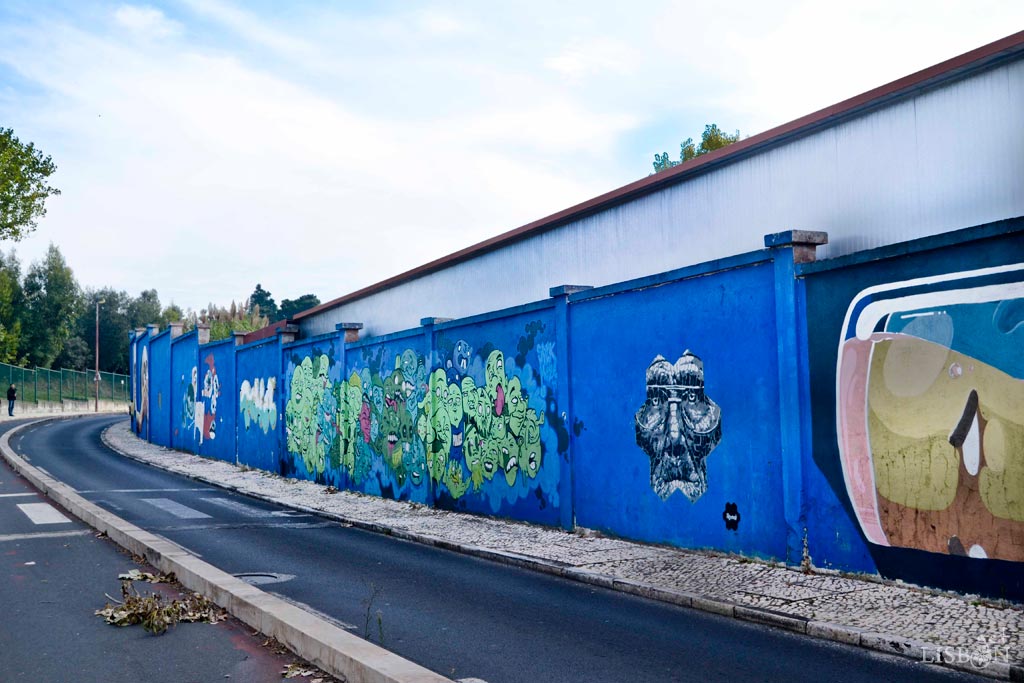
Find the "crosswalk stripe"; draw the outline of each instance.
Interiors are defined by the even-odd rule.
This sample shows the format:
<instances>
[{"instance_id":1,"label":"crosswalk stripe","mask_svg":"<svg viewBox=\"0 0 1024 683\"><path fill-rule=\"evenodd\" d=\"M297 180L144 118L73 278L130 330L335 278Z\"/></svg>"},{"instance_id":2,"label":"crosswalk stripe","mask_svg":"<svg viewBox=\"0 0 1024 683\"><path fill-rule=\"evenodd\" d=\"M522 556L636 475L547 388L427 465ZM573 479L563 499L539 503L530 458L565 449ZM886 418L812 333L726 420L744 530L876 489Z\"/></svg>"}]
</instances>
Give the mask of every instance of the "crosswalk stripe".
<instances>
[{"instance_id":1,"label":"crosswalk stripe","mask_svg":"<svg viewBox=\"0 0 1024 683\"><path fill-rule=\"evenodd\" d=\"M70 523L70 520L59 511L47 503L32 503L30 504L18 504L17 507L36 525L51 524Z\"/></svg>"},{"instance_id":2,"label":"crosswalk stripe","mask_svg":"<svg viewBox=\"0 0 1024 683\"><path fill-rule=\"evenodd\" d=\"M154 498L150 499L140 499L179 518L186 519L191 519L210 518L211 516L202 512L186 506L172 500L165 498Z\"/></svg>"},{"instance_id":3,"label":"crosswalk stripe","mask_svg":"<svg viewBox=\"0 0 1024 683\"><path fill-rule=\"evenodd\" d=\"M249 517L260 517L267 516L269 512L253 506L234 500L223 498L210 497L201 499L205 502L217 505Z\"/></svg>"},{"instance_id":4,"label":"crosswalk stripe","mask_svg":"<svg viewBox=\"0 0 1024 683\"><path fill-rule=\"evenodd\" d=\"M87 529L83 530L66 531L52 532L41 532L21 534L14 534L0 535L0 543L5 542L66 537L78 536L82 536L95 533L92 529Z\"/></svg>"}]
</instances>

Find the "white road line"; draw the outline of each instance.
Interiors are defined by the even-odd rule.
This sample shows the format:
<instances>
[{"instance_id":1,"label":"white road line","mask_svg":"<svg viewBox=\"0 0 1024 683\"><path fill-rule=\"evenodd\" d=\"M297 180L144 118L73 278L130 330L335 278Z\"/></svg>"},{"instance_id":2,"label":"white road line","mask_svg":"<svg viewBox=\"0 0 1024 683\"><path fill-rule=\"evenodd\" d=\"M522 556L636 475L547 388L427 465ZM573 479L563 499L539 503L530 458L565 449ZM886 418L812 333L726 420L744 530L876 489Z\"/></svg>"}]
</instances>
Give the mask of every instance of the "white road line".
<instances>
[{"instance_id":1,"label":"white road line","mask_svg":"<svg viewBox=\"0 0 1024 683\"><path fill-rule=\"evenodd\" d=\"M40 466L37 465L36 468L47 476L53 478L51 474L45 469Z\"/></svg>"},{"instance_id":2,"label":"white road line","mask_svg":"<svg viewBox=\"0 0 1024 683\"><path fill-rule=\"evenodd\" d=\"M0 535L0 542L20 541L25 540L43 539L67 537L89 535L87 534L96 533L92 530L73 530L75 531L43 532L19 534Z\"/></svg>"},{"instance_id":3,"label":"white road line","mask_svg":"<svg viewBox=\"0 0 1024 683\"><path fill-rule=\"evenodd\" d=\"M18 504L17 507L36 525L51 524L70 523L70 520L59 511L47 503L32 503L30 504Z\"/></svg>"},{"instance_id":4,"label":"white road line","mask_svg":"<svg viewBox=\"0 0 1024 683\"><path fill-rule=\"evenodd\" d=\"M249 517L260 517L269 516L269 511L264 510L235 500L223 498L210 497L201 499L205 502L211 503Z\"/></svg>"},{"instance_id":5,"label":"white road line","mask_svg":"<svg viewBox=\"0 0 1024 683\"><path fill-rule=\"evenodd\" d=\"M154 498L150 499L140 499L179 518L186 519L191 519L210 518L211 516L197 510L188 507L172 500L165 498Z\"/></svg>"},{"instance_id":6,"label":"white road line","mask_svg":"<svg viewBox=\"0 0 1024 683\"><path fill-rule=\"evenodd\" d=\"M10 493L8 494L0 494L0 498L28 497L36 496L38 494L32 493Z\"/></svg>"}]
</instances>

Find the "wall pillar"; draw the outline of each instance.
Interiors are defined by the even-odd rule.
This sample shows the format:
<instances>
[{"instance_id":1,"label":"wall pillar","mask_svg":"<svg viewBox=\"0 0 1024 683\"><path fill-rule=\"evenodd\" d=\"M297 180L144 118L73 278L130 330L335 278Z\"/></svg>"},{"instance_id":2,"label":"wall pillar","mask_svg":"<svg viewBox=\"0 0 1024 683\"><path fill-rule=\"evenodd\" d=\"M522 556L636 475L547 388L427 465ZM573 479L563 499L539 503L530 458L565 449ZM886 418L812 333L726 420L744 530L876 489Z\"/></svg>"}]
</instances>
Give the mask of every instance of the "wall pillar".
<instances>
[{"instance_id":1,"label":"wall pillar","mask_svg":"<svg viewBox=\"0 0 1024 683\"><path fill-rule=\"evenodd\" d=\"M184 323L180 321L178 322L173 322L169 324L170 332L170 336L172 340L183 335Z\"/></svg>"},{"instance_id":2,"label":"wall pillar","mask_svg":"<svg viewBox=\"0 0 1024 683\"><path fill-rule=\"evenodd\" d=\"M795 277L796 264L814 261L816 247L828 243L827 233L795 230L765 235L764 245L772 251L774 267L776 322L778 357L780 422L779 429L782 465L783 507L787 531L787 563L803 565L810 562L810 556L805 548L805 524L803 463L811 448L810 383L807 349L806 305L804 283Z\"/></svg>"},{"instance_id":3,"label":"wall pillar","mask_svg":"<svg viewBox=\"0 0 1024 683\"><path fill-rule=\"evenodd\" d=\"M560 458L559 496L560 504L560 522L563 529L570 530L575 528L575 496L574 460L575 436L573 427L574 417L572 402L571 361L569 347L569 337L571 328L569 299L571 294L593 288L586 285L560 285L549 289L549 295L555 302L554 316L556 321L555 344L557 383L555 397L569 440L568 450L564 459Z\"/></svg>"},{"instance_id":4,"label":"wall pillar","mask_svg":"<svg viewBox=\"0 0 1024 683\"><path fill-rule=\"evenodd\" d=\"M342 322L335 325L335 329L340 332L343 332L343 339L344 343L353 343L359 341L360 331L364 325L360 322Z\"/></svg>"}]
</instances>

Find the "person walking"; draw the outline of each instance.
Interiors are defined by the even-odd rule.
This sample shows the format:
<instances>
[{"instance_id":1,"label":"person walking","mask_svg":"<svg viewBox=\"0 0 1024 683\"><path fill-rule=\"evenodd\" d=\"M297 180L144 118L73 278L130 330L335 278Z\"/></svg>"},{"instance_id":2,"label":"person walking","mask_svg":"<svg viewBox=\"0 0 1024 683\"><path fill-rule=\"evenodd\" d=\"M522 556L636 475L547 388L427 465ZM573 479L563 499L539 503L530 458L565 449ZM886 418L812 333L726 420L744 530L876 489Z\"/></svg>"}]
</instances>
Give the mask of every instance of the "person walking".
<instances>
[{"instance_id":1,"label":"person walking","mask_svg":"<svg viewBox=\"0 0 1024 683\"><path fill-rule=\"evenodd\" d=\"M12 383L7 391L7 395L9 412L9 416L13 417L14 413L14 408L17 397L17 390L15 384Z\"/></svg>"}]
</instances>

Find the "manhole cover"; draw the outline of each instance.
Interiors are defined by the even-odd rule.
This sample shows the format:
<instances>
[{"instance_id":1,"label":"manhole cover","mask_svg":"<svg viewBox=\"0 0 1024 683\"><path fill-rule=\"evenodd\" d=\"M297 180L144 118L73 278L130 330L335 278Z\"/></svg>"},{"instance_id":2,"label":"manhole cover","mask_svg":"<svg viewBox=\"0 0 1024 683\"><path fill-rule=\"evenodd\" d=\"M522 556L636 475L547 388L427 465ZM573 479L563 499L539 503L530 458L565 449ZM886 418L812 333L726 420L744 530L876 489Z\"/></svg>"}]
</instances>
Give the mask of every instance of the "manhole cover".
<instances>
[{"instance_id":1,"label":"manhole cover","mask_svg":"<svg viewBox=\"0 0 1024 683\"><path fill-rule=\"evenodd\" d=\"M252 585L259 585L283 582L293 579L295 575L267 572L246 572L233 575Z\"/></svg>"}]
</instances>

